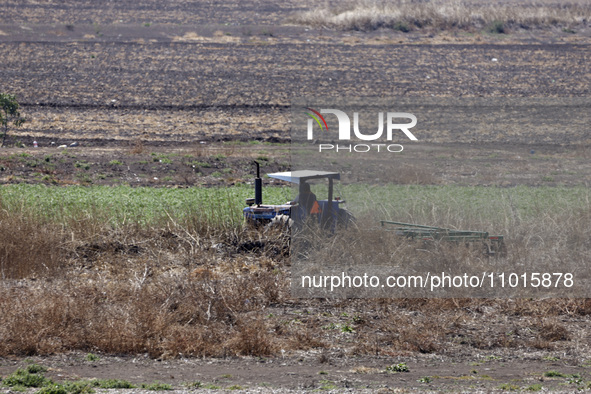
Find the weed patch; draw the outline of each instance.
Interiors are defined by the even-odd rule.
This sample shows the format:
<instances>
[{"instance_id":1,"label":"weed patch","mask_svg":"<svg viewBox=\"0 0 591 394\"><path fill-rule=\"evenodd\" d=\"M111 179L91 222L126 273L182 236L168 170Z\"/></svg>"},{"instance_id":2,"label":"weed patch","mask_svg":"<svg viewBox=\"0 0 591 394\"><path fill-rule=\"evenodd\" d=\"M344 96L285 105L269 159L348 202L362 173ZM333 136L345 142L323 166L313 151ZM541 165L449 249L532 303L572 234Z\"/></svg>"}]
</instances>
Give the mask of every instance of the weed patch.
<instances>
[{"instance_id":1,"label":"weed patch","mask_svg":"<svg viewBox=\"0 0 591 394\"><path fill-rule=\"evenodd\" d=\"M13 388L17 388L21 387L28 388L38 388L46 386L53 384L52 381L44 377L42 373L30 372L25 369L18 369L12 374L8 376L2 380L2 386Z\"/></svg>"},{"instance_id":2,"label":"weed patch","mask_svg":"<svg viewBox=\"0 0 591 394\"><path fill-rule=\"evenodd\" d=\"M143 384L142 383L141 388L147 390L155 391L159 391L172 390L172 386L169 384L157 382L153 382L155 383Z\"/></svg>"}]
</instances>

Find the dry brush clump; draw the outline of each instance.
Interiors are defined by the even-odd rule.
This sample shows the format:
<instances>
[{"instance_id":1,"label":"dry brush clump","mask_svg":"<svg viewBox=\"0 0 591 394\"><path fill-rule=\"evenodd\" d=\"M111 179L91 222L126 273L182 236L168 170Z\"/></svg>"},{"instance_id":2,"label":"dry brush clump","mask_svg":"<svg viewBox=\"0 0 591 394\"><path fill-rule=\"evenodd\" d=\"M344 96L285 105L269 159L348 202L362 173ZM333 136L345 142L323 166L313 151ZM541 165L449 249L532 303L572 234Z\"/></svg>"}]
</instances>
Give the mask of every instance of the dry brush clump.
<instances>
[{"instance_id":1,"label":"dry brush clump","mask_svg":"<svg viewBox=\"0 0 591 394\"><path fill-rule=\"evenodd\" d=\"M359 301L358 307L367 311L358 315L355 319L358 323L354 326L356 341L351 353L363 355L398 355L415 352L456 355L482 351L516 349L547 350L564 349L577 350L577 334L582 328L575 322L581 318L579 312L587 314L581 310L588 301L584 300L565 299L537 301L533 300L512 300L453 298L451 299L400 299Z\"/></svg>"},{"instance_id":2,"label":"dry brush clump","mask_svg":"<svg viewBox=\"0 0 591 394\"><path fill-rule=\"evenodd\" d=\"M148 353L153 356L180 356L269 355L275 351L275 344L266 332L272 328L258 316L268 306L282 303L287 296L286 273L276 269L285 265L285 258L276 242L261 243L256 251L243 247L260 239L260 232L230 226L213 228L211 223L189 218L183 221L170 219L158 225L144 226L134 223L116 226L87 216L69 220L59 225L37 216L3 210L0 214L0 245L3 280L0 284L0 354L47 354L72 350L92 350L113 353Z\"/></svg>"},{"instance_id":3,"label":"dry brush clump","mask_svg":"<svg viewBox=\"0 0 591 394\"><path fill-rule=\"evenodd\" d=\"M24 214L10 214L4 210L0 210L0 279L31 277L45 277L54 275L59 268L61 263L60 259L63 255L63 240L59 226L49 223L41 223L34 217Z\"/></svg>"},{"instance_id":4,"label":"dry brush clump","mask_svg":"<svg viewBox=\"0 0 591 394\"><path fill-rule=\"evenodd\" d=\"M275 295L269 298L259 286L260 282L281 280L274 275L260 275L254 278L229 277L223 278L213 274L196 277L180 277L160 278L135 285L128 280L94 280L82 281L72 278L26 286L5 284L0 289L0 314L4 317L0 331L0 354L48 354L73 350L90 350L109 353L148 353L153 356L181 356L269 355L275 351L274 344L269 338L267 323L257 315L275 300Z\"/></svg>"},{"instance_id":5,"label":"dry brush clump","mask_svg":"<svg viewBox=\"0 0 591 394\"><path fill-rule=\"evenodd\" d=\"M290 18L288 22L341 30L373 31L382 28L387 28L406 32L419 29L447 30L452 29L477 30L486 29L495 33L505 33L508 28L530 29L557 26L568 27L587 26L591 18L591 6L586 2L551 3L541 4L537 2L518 2L494 3L471 1L456 1L438 0L426 1L404 0L391 1L379 0L365 0L336 5L300 13Z\"/></svg>"}]
</instances>

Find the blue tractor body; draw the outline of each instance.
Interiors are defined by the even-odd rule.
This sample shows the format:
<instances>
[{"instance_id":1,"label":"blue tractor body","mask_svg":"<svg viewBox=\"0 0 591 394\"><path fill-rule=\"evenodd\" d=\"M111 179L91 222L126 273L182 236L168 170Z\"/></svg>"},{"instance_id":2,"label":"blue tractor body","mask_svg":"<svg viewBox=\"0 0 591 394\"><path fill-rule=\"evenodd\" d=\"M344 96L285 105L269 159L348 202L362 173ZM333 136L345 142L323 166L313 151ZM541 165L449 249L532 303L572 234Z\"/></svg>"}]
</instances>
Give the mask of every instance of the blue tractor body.
<instances>
[{"instance_id":1,"label":"blue tractor body","mask_svg":"<svg viewBox=\"0 0 591 394\"><path fill-rule=\"evenodd\" d=\"M340 180L340 174L336 172L332 172L308 170L302 170L298 171L282 172L268 174L269 177L300 185L299 186L300 195L303 191L303 185L310 180L328 179L328 198L323 200L317 200L318 208L313 215L320 223L325 225L346 224L354 218L346 209L340 207L345 201L333 198L333 180ZM248 206L243 209L244 218L250 223L255 224L265 224L280 216L283 218L289 218L297 223L302 221L308 216L312 216L311 214L304 211L301 206L293 203L288 203L280 205L267 205L262 203L262 182L259 171L259 164L255 162L257 166L257 177L255 180L255 198L250 198L246 200Z\"/></svg>"}]
</instances>

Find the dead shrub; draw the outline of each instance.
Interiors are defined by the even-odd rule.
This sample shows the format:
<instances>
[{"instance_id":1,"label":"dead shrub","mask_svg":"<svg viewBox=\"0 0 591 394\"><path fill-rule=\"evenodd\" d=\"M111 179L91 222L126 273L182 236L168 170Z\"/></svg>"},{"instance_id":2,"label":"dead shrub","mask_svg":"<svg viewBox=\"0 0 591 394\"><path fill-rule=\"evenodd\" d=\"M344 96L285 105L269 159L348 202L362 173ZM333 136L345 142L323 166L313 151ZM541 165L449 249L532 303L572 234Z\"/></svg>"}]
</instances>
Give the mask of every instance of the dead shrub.
<instances>
[{"instance_id":1,"label":"dead shrub","mask_svg":"<svg viewBox=\"0 0 591 394\"><path fill-rule=\"evenodd\" d=\"M569 311L573 311L571 312L574 313L581 315L587 315L591 314L591 299L583 299L581 300L571 301L571 305L568 306L570 306Z\"/></svg>"},{"instance_id":2,"label":"dead shrub","mask_svg":"<svg viewBox=\"0 0 591 394\"><path fill-rule=\"evenodd\" d=\"M541 350L554 350L555 346L549 341L538 338L535 338L530 344L533 348Z\"/></svg>"},{"instance_id":3,"label":"dead shrub","mask_svg":"<svg viewBox=\"0 0 591 394\"><path fill-rule=\"evenodd\" d=\"M138 138L131 142L130 145L129 150L129 154L134 155L143 154L146 150L144 144L142 140Z\"/></svg>"},{"instance_id":4,"label":"dead shrub","mask_svg":"<svg viewBox=\"0 0 591 394\"><path fill-rule=\"evenodd\" d=\"M170 357L188 356L205 357L225 357L223 343L226 336L225 334L226 328L222 325L214 323L209 325L201 326L189 325L191 326L182 326L178 325L171 327L167 335L162 344L162 354L159 356Z\"/></svg>"},{"instance_id":5,"label":"dead shrub","mask_svg":"<svg viewBox=\"0 0 591 394\"><path fill-rule=\"evenodd\" d=\"M282 324L276 325L274 331L278 335L286 339L283 347L292 350L305 350L321 348L323 349L330 346L321 340L321 333L316 325L312 323L303 324L301 323L294 323L287 326Z\"/></svg>"},{"instance_id":6,"label":"dead shrub","mask_svg":"<svg viewBox=\"0 0 591 394\"><path fill-rule=\"evenodd\" d=\"M261 294L266 303L271 304L278 304L283 302L289 298L289 292L288 281L285 274L270 272L264 272L260 273L257 273L255 277L261 292Z\"/></svg>"},{"instance_id":7,"label":"dead shrub","mask_svg":"<svg viewBox=\"0 0 591 394\"><path fill-rule=\"evenodd\" d=\"M570 340L571 337L569 332L565 326L561 323L555 320L545 320L541 325L538 330L538 338L542 340L550 342L563 341Z\"/></svg>"},{"instance_id":8,"label":"dead shrub","mask_svg":"<svg viewBox=\"0 0 591 394\"><path fill-rule=\"evenodd\" d=\"M228 347L234 351L239 355L250 356L268 356L274 353L275 349L272 342L266 326L260 316L257 318L249 318L242 320L240 320L236 326L236 335L228 342Z\"/></svg>"},{"instance_id":9,"label":"dead shrub","mask_svg":"<svg viewBox=\"0 0 591 394\"><path fill-rule=\"evenodd\" d=\"M355 343L355 345L352 350L352 354L357 355L364 355L379 356L383 349L387 339L384 341L384 335L377 330L369 329L359 330ZM386 337L390 335L387 333Z\"/></svg>"},{"instance_id":10,"label":"dead shrub","mask_svg":"<svg viewBox=\"0 0 591 394\"><path fill-rule=\"evenodd\" d=\"M420 317L422 318L395 315L397 314L392 314L386 321L385 326L383 323L381 330L387 334L382 342L382 346L385 345L389 347L393 350L398 350L417 351L423 353L430 353L438 351L443 343L445 334L443 327L444 321L440 320L436 322L429 318Z\"/></svg>"}]
</instances>

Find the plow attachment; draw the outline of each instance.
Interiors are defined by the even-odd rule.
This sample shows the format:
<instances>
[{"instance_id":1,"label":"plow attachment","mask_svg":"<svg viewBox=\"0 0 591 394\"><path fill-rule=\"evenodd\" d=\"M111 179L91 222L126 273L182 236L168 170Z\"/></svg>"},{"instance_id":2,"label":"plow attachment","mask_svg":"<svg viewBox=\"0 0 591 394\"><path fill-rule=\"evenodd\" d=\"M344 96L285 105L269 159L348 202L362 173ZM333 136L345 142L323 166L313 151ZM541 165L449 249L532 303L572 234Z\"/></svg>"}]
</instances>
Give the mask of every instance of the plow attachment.
<instances>
[{"instance_id":1,"label":"plow attachment","mask_svg":"<svg viewBox=\"0 0 591 394\"><path fill-rule=\"evenodd\" d=\"M485 248L485 254L492 256L502 256L506 254L506 248L504 242L504 237L501 235L491 235L487 232L477 231L460 230L438 227L383 220L379 222L387 231L395 231L397 235L403 236L408 238L426 241L440 241L461 243L482 242Z\"/></svg>"}]
</instances>

